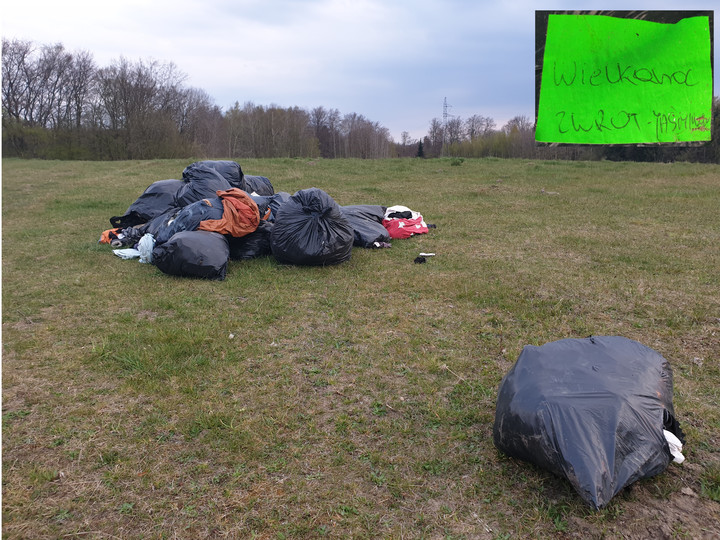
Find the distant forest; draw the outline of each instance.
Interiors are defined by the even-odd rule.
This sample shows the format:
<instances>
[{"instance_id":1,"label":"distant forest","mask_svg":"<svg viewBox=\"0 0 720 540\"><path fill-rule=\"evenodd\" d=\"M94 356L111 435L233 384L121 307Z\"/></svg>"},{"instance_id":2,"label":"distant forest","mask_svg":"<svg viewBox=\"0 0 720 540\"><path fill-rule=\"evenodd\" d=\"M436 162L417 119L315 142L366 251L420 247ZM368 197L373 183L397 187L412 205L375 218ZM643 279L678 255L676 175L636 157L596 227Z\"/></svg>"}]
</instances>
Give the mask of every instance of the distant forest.
<instances>
[{"instance_id":1,"label":"distant forest","mask_svg":"<svg viewBox=\"0 0 720 540\"><path fill-rule=\"evenodd\" d=\"M456 116L446 121L431 118L426 136L417 141L404 131L399 142L392 139L388 129L358 113L345 113L319 106L310 110L239 102L224 112L204 90L183 85L187 77L172 63L120 59L105 67L98 66L89 51L68 52L62 44L36 44L30 41L2 39L2 156L9 157L97 160L230 157L235 158L298 157L316 158L485 157L582 160L685 161L720 163L720 98L713 99L712 142L693 146L643 145L615 146L539 146L534 143L534 120L518 115L499 128L492 118L477 114L465 119Z\"/></svg>"}]
</instances>

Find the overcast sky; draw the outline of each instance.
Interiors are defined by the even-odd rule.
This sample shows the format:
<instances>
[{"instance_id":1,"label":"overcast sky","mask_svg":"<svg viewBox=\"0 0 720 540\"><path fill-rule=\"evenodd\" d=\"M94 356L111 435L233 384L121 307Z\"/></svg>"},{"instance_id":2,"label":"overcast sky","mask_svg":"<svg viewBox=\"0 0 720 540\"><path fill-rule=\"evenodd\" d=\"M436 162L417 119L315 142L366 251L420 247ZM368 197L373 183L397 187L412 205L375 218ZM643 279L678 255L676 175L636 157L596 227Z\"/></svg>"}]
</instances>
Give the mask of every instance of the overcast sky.
<instances>
[{"instance_id":1,"label":"overcast sky","mask_svg":"<svg viewBox=\"0 0 720 540\"><path fill-rule=\"evenodd\" d=\"M175 64L187 77L184 85L202 89L225 111L236 102L310 109L320 106L339 110L341 114L357 113L388 128L395 141L404 130L416 139L426 134L432 118L442 119L444 98L449 105L448 112L464 119L474 114L493 117L498 128L517 114L534 118L535 10L603 9L630 10L714 10L718 0L608 2L553 0L547 2L467 0L121 0L112 3L92 0L17 0L5 2L0 12L2 38L29 40L41 45L60 43L69 51L88 50L101 68L123 57L131 61L150 60ZM715 96L718 92L718 54L715 46Z\"/></svg>"}]
</instances>

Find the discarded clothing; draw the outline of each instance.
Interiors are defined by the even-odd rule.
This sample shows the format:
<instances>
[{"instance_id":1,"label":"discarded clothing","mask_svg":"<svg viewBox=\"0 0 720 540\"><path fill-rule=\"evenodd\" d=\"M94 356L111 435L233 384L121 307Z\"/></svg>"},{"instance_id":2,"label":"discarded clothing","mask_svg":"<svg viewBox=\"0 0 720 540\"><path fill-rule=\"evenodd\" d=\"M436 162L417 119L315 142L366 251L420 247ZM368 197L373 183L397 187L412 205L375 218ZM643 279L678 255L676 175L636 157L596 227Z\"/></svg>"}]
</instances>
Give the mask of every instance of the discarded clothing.
<instances>
[{"instance_id":1,"label":"discarded clothing","mask_svg":"<svg viewBox=\"0 0 720 540\"><path fill-rule=\"evenodd\" d=\"M257 229L260 219L258 206L248 193L237 188L224 191L218 191L216 195L220 198L223 209L222 217L203 219L196 229L226 234L234 237L241 237L253 232Z\"/></svg>"},{"instance_id":2,"label":"discarded clothing","mask_svg":"<svg viewBox=\"0 0 720 540\"><path fill-rule=\"evenodd\" d=\"M414 235L428 233L429 229L420 213L403 206L395 205L397 206L387 207L382 224L388 231L391 238L396 239L401 239L408 238ZM397 215L404 216L411 216L409 217L392 217Z\"/></svg>"},{"instance_id":3,"label":"discarded clothing","mask_svg":"<svg viewBox=\"0 0 720 540\"><path fill-rule=\"evenodd\" d=\"M166 242L176 233L187 230L192 231L197 230L201 222L205 220L216 220L223 217L224 207L222 201L218 196L210 198L206 198L190 204L181 209L179 212L166 222L162 223L155 236L157 244L160 245Z\"/></svg>"},{"instance_id":4,"label":"discarded clothing","mask_svg":"<svg viewBox=\"0 0 720 540\"><path fill-rule=\"evenodd\" d=\"M116 228L112 229L109 229L102 232L100 237L98 243L110 244L114 241L117 240L122 230L121 228Z\"/></svg>"}]
</instances>

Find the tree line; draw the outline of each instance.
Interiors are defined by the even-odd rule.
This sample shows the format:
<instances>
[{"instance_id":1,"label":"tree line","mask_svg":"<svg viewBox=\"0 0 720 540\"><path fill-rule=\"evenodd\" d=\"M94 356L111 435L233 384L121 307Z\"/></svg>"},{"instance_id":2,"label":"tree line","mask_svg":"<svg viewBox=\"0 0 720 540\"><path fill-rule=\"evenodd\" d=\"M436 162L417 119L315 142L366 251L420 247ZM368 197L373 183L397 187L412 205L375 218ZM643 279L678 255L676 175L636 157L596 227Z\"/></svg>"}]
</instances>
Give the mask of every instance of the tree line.
<instances>
[{"instance_id":1,"label":"tree line","mask_svg":"<svg viewBox=\"0 0 720 540\"><path fill-rule=\"evenodd\" d=\"M682 160L720 162L717 134L720 129L720 101L713 100L713 141L705 145L688 147L640 146L537 146L534 141L534 122L524 116L517 116L498 129L493 119L479 114L467 118L431 119L427 134L417 141L403 131L400 141L394 141L386 127L361 115L318 106L310 110L295 107L265 106L245 101L223 111L204 90L185 86L186 76L172 63L119 59L104 67L98 66L88 51L69 52L62 44L38 45L28 40L2 40L2 155L32 158L104 160L209 157L258 158L272 157L375 158L402 157L513 157L547 159L608 159L654 161Z\"/></svg>"},{"instance_id":2,"label":"tree line","mask_svg":"<svg viewBox=\"0 0 720 540\"><path fill-rule=\"evenodd\" d=\"M126 159L175 158L195 156L270 157L330 157L384 158L390 156L392 139L387 129L357 113L341 114L339 110L319 107L309 111L296 107L263 106L248 102L235 105L224 113L204 90L185 86L186 77L173 64L154 61L131 62L123 57L105 67L99 67L87 51L69 52L61 44L37 46L29 41L2 39L2 155L36 158L113 160Z\"/></svg>"}]
</instances>

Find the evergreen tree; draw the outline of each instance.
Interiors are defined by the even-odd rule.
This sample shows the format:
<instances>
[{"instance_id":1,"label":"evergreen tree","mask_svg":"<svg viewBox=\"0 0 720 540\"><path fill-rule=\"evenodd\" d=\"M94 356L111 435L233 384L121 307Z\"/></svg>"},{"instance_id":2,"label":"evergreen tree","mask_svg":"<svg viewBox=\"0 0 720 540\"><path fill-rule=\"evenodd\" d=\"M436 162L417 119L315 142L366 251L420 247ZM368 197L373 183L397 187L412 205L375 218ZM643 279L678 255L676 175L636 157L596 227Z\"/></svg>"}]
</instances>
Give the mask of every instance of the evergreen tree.
<instances>
[{"instance_id":1,"label":"evergreen tree","mask_svg":"<svg viewBox=\"0 0 720 540\"><path fill-rule=\"evenodd\" d=\"M424 158L425 157L424 153L423 144L422 140L420 140L418 146L416 157L420 158Z\"/></svg>"}]
</instances>

